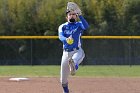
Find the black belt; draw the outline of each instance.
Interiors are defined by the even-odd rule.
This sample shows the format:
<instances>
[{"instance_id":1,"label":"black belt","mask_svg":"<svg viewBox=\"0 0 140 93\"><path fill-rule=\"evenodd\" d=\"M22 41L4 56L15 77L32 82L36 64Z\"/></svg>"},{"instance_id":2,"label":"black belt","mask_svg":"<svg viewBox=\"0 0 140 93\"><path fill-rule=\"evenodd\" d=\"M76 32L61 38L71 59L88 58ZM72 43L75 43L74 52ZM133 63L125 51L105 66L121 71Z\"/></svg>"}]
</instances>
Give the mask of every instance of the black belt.
<instances>
[{"instance_id":1,"label":"black belt","mask_svg":"<svg viewBox=\"0 0 140 93\"><path fill-rule=\"evenodd\" d=\"M75 48L69 49L65 48L67 49L63 49L67 52L71 52L77 50L79 50L79 47Z\"/></svg>"}]
</instances>

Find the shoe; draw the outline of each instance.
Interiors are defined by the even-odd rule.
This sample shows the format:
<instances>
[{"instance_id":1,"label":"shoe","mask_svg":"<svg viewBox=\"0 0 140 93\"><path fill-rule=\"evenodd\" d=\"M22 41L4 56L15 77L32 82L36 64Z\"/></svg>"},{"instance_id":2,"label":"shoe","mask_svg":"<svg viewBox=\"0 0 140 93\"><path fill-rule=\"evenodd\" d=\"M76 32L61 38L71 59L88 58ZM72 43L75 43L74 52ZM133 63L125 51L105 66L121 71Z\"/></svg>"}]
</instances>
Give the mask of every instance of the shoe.
<instances>
[{"instance_id":1,"label":"shoe","mask_svg":"<svg viewBox=\"0 0 140 93\"><path fill-rule=\"evenodd\" d=\"M65 93L69 93L69 91L67 92L62 92Z\"/></svg>"},{"instance_id":2,"label":"shoe","mask_svg":"<svg viewBox=\"0 0 140 93\"><path fill-rule=\"evenodd\" d=\"M75 66L76 71L77 70L78 70L79 67L77 63Z\"/></svg>"},{"instance_id":3,"label":"shoe","mask_svg":"<svg viewBox=\"0 0 140 93\"><path fill-rule=\"evenodd\" d=\"M75 64L73 60L74 59L70 59L69 64L70 69L70 73L72 76L75 75L76 71Z\"/></svg>"},{"instance_id":4,"label":"shoe","mask_svg":"<svg viewBox=\"0 0 140 93\"><path fill-rule=\"evenodd\" d=\"M69 93L69 91L67 92L62 92L65 93Z\"/></svg>"},{"instance_id":5,"label":"shoe","mask_svg":"<svg viewBox=\"0 0 140 93\"><path fill-rule=\"evenodd\" d=\"M62 84L63 89L63 93L69 93L68 84L67 82L66 84Z\"/></svg>"}]
</instances>

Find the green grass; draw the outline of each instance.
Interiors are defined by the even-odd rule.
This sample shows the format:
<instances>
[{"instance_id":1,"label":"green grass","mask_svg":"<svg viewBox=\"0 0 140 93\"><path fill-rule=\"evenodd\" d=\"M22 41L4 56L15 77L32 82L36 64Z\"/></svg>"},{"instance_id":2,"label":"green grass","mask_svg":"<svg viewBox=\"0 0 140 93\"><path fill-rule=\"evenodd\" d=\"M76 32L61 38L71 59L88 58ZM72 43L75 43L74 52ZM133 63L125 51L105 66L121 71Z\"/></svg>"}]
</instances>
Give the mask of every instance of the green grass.
<instances>
[{"instance_id":1,"label":"green grass","mask_svg":"<svg viewBox=\"0 0 140 93\"><path fill-rule=\"evenodd\" d=\"M102 77L140 77L140 66L130 66L132 67L128 66L113 66L107 65L109 66L84 66L81 68L79 70L77 74L77 75L82 76L87 76Z\"/></svg>"},{"instance_id":2,"label":"green grass","mask_svg":"<svg viewBox=\"0 0 140 93\"><path fill-rule=\"evenodd\" d=\"M127 66L80 66L76 74L76 76L81 76L85 77L83 76L92 77L140 77L140 66L131 66L133 67ZM42 77L59 76L60 74L60 66L0 66L0 77Z\"/></svg>"}]
</instances>

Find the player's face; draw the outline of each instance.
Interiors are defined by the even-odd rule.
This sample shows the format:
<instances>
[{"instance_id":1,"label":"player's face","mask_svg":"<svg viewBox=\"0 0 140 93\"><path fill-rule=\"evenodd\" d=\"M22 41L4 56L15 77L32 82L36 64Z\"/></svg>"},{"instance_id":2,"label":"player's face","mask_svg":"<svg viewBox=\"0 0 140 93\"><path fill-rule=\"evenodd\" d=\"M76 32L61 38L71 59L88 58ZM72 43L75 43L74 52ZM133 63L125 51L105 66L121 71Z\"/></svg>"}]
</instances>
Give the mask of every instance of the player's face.
<instances>
[{"instance_id":1,"label":"player's face","mask_svg":"<svg viewBox=\"0 0 140 93\"><path fill-rule=\"evenodd\" d=\"M75 12L70 12L67 14L67 18L68 22L75 22L77 20L77 16Z\"/></svg>"}]
</instances>

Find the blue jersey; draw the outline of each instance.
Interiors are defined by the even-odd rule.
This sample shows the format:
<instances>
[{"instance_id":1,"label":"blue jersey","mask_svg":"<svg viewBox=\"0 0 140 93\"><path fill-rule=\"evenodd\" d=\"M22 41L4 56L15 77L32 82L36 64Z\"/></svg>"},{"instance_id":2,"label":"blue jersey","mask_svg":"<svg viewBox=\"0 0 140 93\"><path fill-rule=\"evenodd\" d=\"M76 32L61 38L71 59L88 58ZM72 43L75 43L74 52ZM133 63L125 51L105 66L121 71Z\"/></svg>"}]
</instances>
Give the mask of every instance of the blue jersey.
<instances>
[{"instance_id":1,"label":"blue jersey","mask_svg":"<svg viewBox=\"0 0 140 93\"><path fill-rule=\"evenodd\" d=\"M59 26L58 32L59 38L63 43L63 48L66 49L72 49L76 48L81 47L81 36L84 30L86 30L89 26L87 22L83 17L84 16L79 15L81 16L79 16L80 20L79 22L75 22L73 23L67 22ZM71 36L74 40L73 44L71 44L71 45L66 42L66 38L70 37Z\"/></svg>"}]
</instances>

